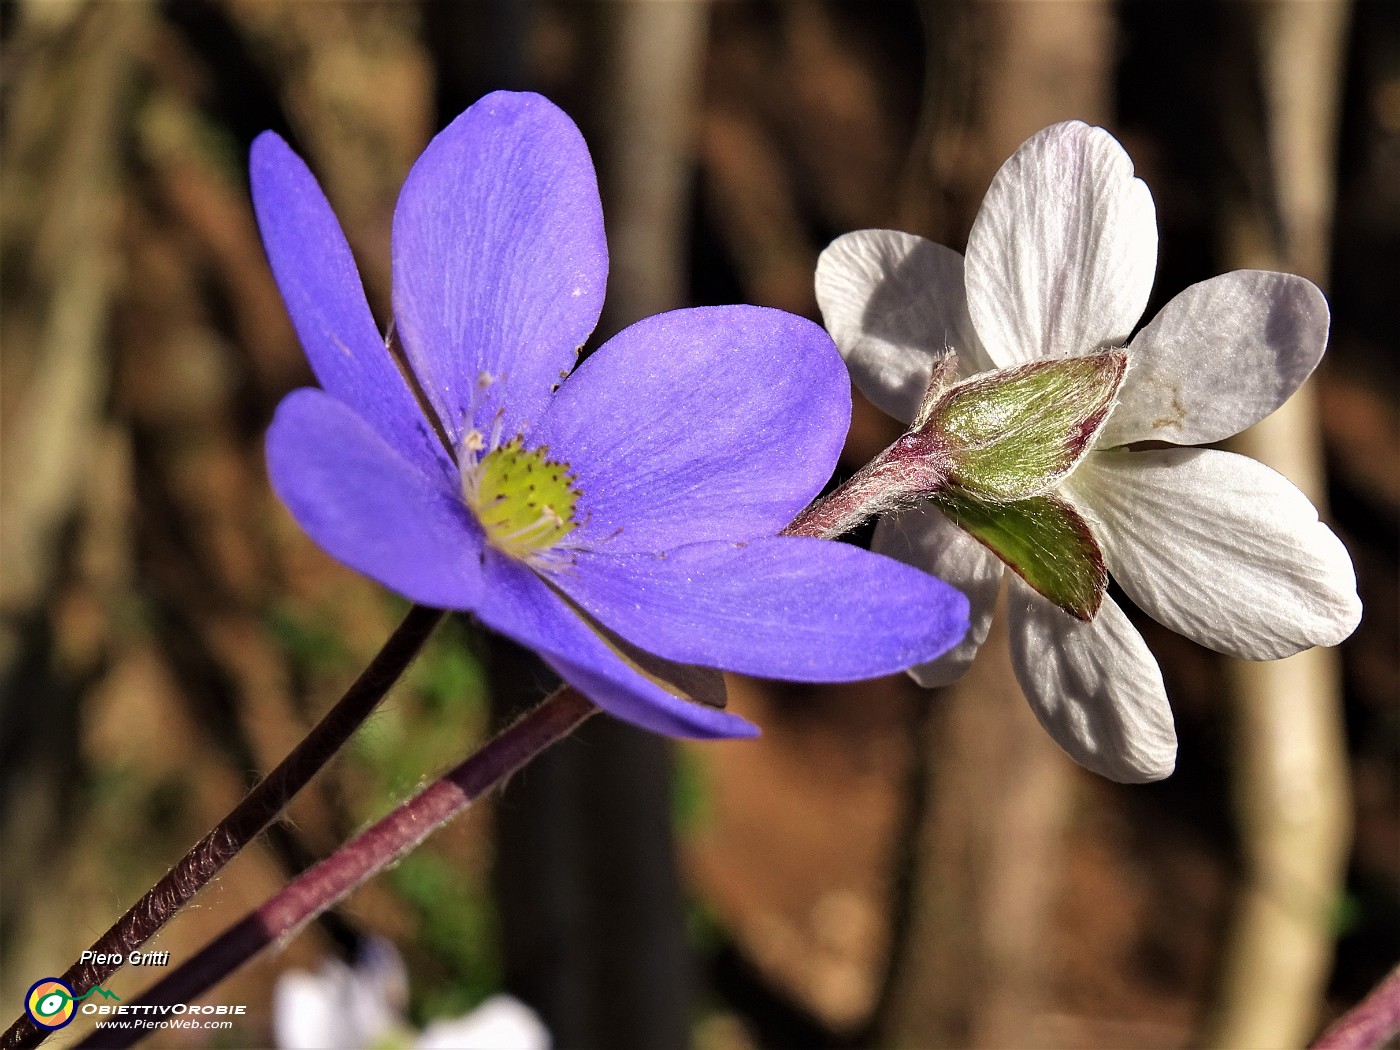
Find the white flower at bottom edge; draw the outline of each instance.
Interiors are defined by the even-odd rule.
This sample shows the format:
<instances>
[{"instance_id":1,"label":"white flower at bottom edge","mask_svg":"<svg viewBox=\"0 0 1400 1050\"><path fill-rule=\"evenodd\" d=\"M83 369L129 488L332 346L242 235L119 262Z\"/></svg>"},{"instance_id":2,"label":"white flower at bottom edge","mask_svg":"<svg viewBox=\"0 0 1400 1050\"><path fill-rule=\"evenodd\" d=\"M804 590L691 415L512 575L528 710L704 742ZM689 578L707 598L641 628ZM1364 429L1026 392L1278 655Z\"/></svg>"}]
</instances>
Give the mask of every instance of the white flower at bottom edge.
<instances>
[{"instance_id":1,"label":"white flower at bottom edge","mask_svg":"<svg viewBox=\"0 0 1400 1050\"><path fill-rule=\"evenodd\" d=\"M281 1050L467 1050L549 1050L552 1040L542 1021L529 1007L507 995L494 995L462 1017L435 1020L420 1032L414 1032L405 1018L409 988L404 964L391 942L373 936L365 941L353 968L337 960L327 960L316 974L294 969L283 974L275 985L273 1009L275 1041Z\"/></svg>"},{"instance_id":2,"label":"white flower at bottom edge","mask_svg":"<svg viewBox=\"0 0 1400 1050\"><path fill-rule=\"evenodd\" d=\"M1185 447L1132 450L1137 442L1202 445L1234 435L1275 411L1314 369L1325 347L1330 315L1321 291L1300 276L1239 270L1194 285L1175 297L1130 343L1126 341L1146 306L1156 268L1157 234L1153 199L1120 145L1104 130L1073 121L1042 130L1021 146L995 176L971 230L966 255L895 230L864 230L840 237L821 255L815 283L823 317L863 394L906 424L918 413L934 367L953 353L960 378L1046 359L1078 357L1125 345L1128 367L1117 401L1092 446L1056 490L1088 523L1112 576L1135 603L1159 622L1207 647L1246 659L1277 659L1316 645L1335 645L1353 631L1362 613L1350 557L1305 496L1280 475L1255 461L1223 451ZM1160 670L1137 630L1108 595L1088 623L1064 613L1013 573L1010 579L1010 636L1015 673L1040 722L1076 761L1116 781L1141 782L1166 777L1175 764L1176 739ZM997 556L929 505L880 521L873 548L923 568L966 591L972 604L972 627L962 645L910 672L925 687L947 684L961 675L986 637L1004 566Z\"/></svg>"}]
</instances>

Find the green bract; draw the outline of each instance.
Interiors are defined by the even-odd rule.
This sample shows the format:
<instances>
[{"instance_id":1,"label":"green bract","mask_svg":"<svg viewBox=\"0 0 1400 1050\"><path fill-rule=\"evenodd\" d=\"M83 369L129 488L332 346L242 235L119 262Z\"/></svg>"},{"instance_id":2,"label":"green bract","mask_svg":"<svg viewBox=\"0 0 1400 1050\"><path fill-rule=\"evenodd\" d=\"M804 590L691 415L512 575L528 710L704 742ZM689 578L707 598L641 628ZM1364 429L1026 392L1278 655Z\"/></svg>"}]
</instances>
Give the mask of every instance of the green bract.
<instances>
[{"instance_id":1,"label":"green bract","mask_svg":"<svg viewBox=\"0 0 1400 1050\"><path fill-rule=\"evenodd\" d=\"M1022 500L1051 491L1086 454L1106 419L1124 375L1127 360L1121 352L1109 351L1084 357L1041 361L975 376L942 393L927 412L921 430L936 435L945 448L950 467L950 481L970 495L991 502Z\"/></svg>"},{"instance_id":2,"label":"green bract","mask_svg":"<svg viewBox=\"0 0 1400 1050\"><path fill-rule=\"evenodd\" d=\"M958 489L946 489L932 496L933 502L956 524L995 553L1039 593L1081 621L1091 620L1102 602L1108 574L1102 554L1082 517L1065 501L1051 493L1013 502L988 503Z\"/></svg>"}]
</instances>

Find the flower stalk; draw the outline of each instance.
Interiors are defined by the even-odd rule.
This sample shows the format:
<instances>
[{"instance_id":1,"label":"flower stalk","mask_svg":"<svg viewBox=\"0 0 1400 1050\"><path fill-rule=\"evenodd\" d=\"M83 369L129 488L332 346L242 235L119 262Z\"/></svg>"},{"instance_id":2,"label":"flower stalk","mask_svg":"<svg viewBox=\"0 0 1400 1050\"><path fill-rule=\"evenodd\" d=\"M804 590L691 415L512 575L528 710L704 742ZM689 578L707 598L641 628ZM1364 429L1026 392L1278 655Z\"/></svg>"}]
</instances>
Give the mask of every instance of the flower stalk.
<instances>
[{"instance_id":1,"label":"flower stalk","mask_svg":"<svg viewBox=\"0 0 1400 1050\"><path fill-rule=\"evenodd\" d=\"M128 1006L138 1010L191 1001L268 946L288 938L389 865L411 851L435 831L551 745L566 736L598 709L586 698L567 686L555 693L421 793L408 800L325 859L307 870ZM93 1031L80 1045L86 1047L126 1047L136 1042L144 1033L143 1029Z\"/></svg>"},{"instance_id":2,"label":"flower stalk","mask_svg":"<svg viewBox=\"0 0 1400 1050\"><path fill-rule=\"evenodd\" d=\"M228 862L264 830L366 720L411 663L444 616L444 611L413 605L376 656L338 702L269 775L251 789L247 796L134 904L83 954L92 959L124 958L156 934L170 918L218 874ZM80 996L106 981L122 964L79 962L70 966L61 979ZM7 1050L35 1047L48 1035L23 1015L0 1038L0 1046Z\"/></svg>"},{"instance_id":3,"label":"flower stalk","mask_svg":"<svg viewBox=\"0 0 1400 1050\"><path fill-rule=\"evenodd\" d=\"M904 509L941 490L950 478L947 450L937 436L925 430L915 430L903 435L833 491L810 505L783 531L783 535L833 539L851 531L874 516Z\"/></svg>"},{"instance_id":4,"label":"flower stalk","mask_svg":"<svg viewBox=\"0 0 1400 1050\"><path fill-rule=\"evenodd\" d=\"M1313 1050L1372 1050L1389 1045L1400 1031L1400 967L1396 967L1364 999L1326 1029L1313 1045Z\"/></svg>"}]
</instances>

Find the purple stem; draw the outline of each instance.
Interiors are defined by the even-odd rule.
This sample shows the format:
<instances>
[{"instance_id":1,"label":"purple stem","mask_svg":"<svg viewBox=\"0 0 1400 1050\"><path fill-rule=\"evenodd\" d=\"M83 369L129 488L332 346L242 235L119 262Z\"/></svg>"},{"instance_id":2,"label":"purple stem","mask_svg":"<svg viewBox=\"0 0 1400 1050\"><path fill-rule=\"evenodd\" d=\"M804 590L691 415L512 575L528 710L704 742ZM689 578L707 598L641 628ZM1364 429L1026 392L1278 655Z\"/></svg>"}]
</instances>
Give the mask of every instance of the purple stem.
<instances>
[{"instance_id":1,"label":"purple stem","mask_svg":"<svg viewBox=\"0 0 1400 1050\"><path fill-rule=\"evenodd\" d=\"M240 851L262 831L359 728L413 660L444 615L444 611L415 605L341 699L265 779L258 783L238 805L90 947L88 957L125 958L129 952L145 943ZM80 996L103 982L122 964L76 962L69 967L62 979ZM49 1035L22 1014L0 1038L0 1050L17 1050L37 1046Z\"/></svg>"},{"instance_id":2,"label":"purple stem","mask_svg":"<svg viewBox=\"0 0 1400 1050\"><path fill-rule=\"evenodd\" d=\"M1376 1050L1385 1045L1400 1032L1400 966L1397 966L1369 995L1330 1026L1312 1046L1314 1050Z\"/></svg>"},{"instance_id":3,"label":"purple stem","mask_svg":"<svg viewBox=\"0 0 1400 1050\"><path fill-rule=\"evenodd\" d=\"M305 872L158 983L136 1002L124 1006L137 1017L160 1017L157 1007L191 1001L271 944L287 938L426 839L435 830L468 808L475 800L574 729L598 709L573 688L563 688L497 735L493 740L433 784L404 803L328 857ZM127 1047L148 1031L133 1029L99 1029L90 1034L80 1047Z\"/></svg>"}]
</instances>

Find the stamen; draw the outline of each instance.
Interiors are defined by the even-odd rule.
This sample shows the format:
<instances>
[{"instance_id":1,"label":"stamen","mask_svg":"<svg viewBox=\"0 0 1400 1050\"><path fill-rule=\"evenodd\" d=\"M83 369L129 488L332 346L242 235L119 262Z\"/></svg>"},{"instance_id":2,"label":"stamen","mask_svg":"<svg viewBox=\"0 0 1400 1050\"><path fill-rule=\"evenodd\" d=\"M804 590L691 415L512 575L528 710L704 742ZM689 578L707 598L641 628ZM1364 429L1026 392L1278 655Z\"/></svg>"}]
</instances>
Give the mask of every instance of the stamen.
<instances>
[{"instance_id":1,"label":"stamen","mask_svg":"<svg viewBox=\"0 0 1400 1050\"><path fill-rule=\"evenodd\" d=\"M503 409L498 408L494 415L489 447L493 450L499 447L502 428L503 413Z\"/></svg>"},{"instance_id":2,"label":"stamen","mask_svg":"<svg viewBox=\"0 0 1400 1050\"><path fill-rule=\"evenodd\" d=\"M560 543L577 525L575 513L580 494L568 465L549 458L547 445L527 450L519 434L504 444L497 443L501 419L498 412L490 443L472 440L473 429L464 441L464 460L461 464L463 497L481 525L489 544L543 572L567 569L574 562L569 547ZM476 453L483 444L487 451L478 460Z\"/></svg>"}]
</instances>

